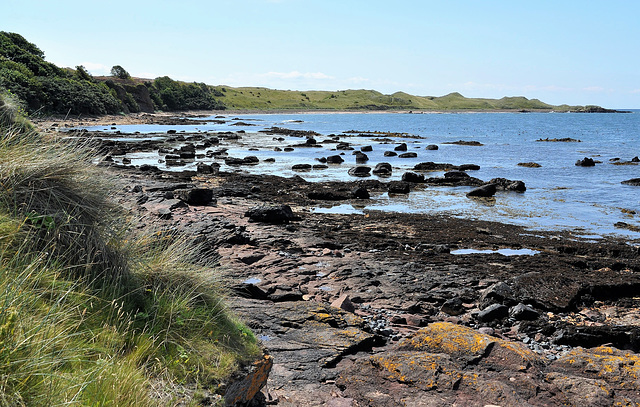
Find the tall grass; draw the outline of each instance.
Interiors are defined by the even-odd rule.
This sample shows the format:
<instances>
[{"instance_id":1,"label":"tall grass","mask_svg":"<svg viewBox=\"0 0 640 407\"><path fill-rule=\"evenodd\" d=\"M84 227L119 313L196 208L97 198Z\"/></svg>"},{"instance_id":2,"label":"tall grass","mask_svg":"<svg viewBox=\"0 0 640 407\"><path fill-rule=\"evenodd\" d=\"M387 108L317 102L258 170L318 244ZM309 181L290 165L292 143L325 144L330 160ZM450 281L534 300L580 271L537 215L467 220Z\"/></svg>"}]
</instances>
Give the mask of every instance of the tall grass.
<instances>
[{"instance_id":1,"label":"tall grass","mask_svg":"<svg viewBox=\"0 0 640 407\"><path fill-rule=\"evenodd\" d=\"M0 123L0 406L46 406L63 405L142 406L159 404L148 395L158 381L192 388L213 387L232 373L238 364L259 354L254 336L231 315L222 300L222 289L213 269L184 238L170 233L138 230L126 214L109 199L111 188L104 175L90 164L91 151L85 146L50 141L30 128L18 125L10 103L0 102Z\"/></svg>"}]
</instances>

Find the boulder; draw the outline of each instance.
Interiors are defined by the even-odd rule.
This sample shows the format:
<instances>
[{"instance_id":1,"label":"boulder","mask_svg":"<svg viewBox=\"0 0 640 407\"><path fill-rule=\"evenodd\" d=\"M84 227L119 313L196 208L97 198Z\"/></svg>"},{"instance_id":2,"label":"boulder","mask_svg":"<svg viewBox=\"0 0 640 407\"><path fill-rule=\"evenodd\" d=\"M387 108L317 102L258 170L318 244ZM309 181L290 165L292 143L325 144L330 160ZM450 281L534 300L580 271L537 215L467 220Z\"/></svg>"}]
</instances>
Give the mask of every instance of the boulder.
<instances>
[{"instance_id":1,"label":"boulder","mask_svg":"<svg viewBox=\"0 0 640 407\"><path fill-rule=\"evenodd\" d=\"M278 205L274 206L262 205L261 206L257 206L245 212L244 216L249 218L251 221L258 222L278 224L287 223L291 221L299 220L300 218L293 214L292 209L287 205Z\"/></svg>"},{"instance_id":2,"label":"boulder","mask_svg":"<svg viewBox=\"0 0 640 407\"><path fill-rule=\"evenodd\" d=\"M391 164L384 162L383 162L376 164L376 165L372 172L376 175L381 176L390 176L392 173L392 168Z\"/></svg>"},{"instance_id":3,"label":"boulder","mask_svg":"<svg viewBox=\"0 0 640 407\"><path fill-rule=\"evenodd\" d=\"M334 155L326 158L326 163L331 164L340 164L344 162L344 159L339 155Z\"/></svg>"},{"instance_id":4,"label":"boulder","mask_svg":"<svg viewBox=\"0 0 640 407\"><path fill-rule=\"evenodd\" d=\"M355 307L347 294L344 294L330 304L332 305L330 306L341 309L347 312L354 313L355 311Z\"/></svg>"},{"instance_id":5,"label":"boulder","mask_svg":"<svg viewBox=\"0 0 640 407\"><path fill-rule=\"evenodd\" d=\"M406 143L401 143L401 144L395 147L394 150L395 151L407 151L408 148Z\"/></svg>"},{"instance_id":6,"label":"boulder","mask_svg":"<svg viewBox=\"0 0 640 407\"><path fill-rule=\"evenodd\" d=\"M366 145L368 146L362 146L360 150L363 152L369 152L373 151L373 149L371 145Z\"/></svg>"},{"instance_id":7,"label":"boulder","mask_svg":"<svg viewBox=\"0 0 640 407\"><path fill-rule=\"evenodd\" d=\"M424 183L425 180L424 175L415 173L410 171L406 171L402 176L402 181L406 182L419 183Z\"/></svg>"},{"instance_id":8,"label":"boulder","mask_svg":"<svg viewBox=\"0 0 640 407\"><path fill-rule=\"evenodd\" d=\"M470 178L470 176L466 173L462 171L449 171L444 174L444 178L451 180L458 180Z\"/></svg>"},{"instance_id":9,"label":"boulder","mask_svg":"<svg viewBox=\"0 0 640 407\"><path fill-rule=\"evenodd\" d=\"M382 154L386 157L391 157L399 155L396 152L392 151L386 151Z\"/></svg>"},{"instance_id":10,"label":"boulder","mask_svg":"<svg viewBox=\"0 0 640 407\"><path fill-rule=\"evenodd\" d=\"M210 204L215 203L215 199L213 197L213 190L206 188L193 188L191 189L183 189L174 191L174 196L178 199L192 206L202 206Z\"/></svg>"},{"instance_id":11,"label":"boulder","mask_svg":"<svg viewBox=\"0 0 640 407\"><path fill-rule=\"evenodd\" d=\"M495 184L497 188L502 190L509 191L521 192L521 193L526 191L526 186L523 181L515 180L511 180L504 178L494 178L489 181L490 184Z\"/></svg>"},{"instance_id":12,"label":"boulder","mask_svg":"<svg viewBox=\"0 0 640 407\"><path fill-rule=\"evenodd\" d=\"M392 194L406 194L410 193L410 189L411 187L409 183L408 182L398 181L392 181L394 182L390 182L388 188L388 192Z\"/></svg>"},{"instance_id":13,"label":"boulder","mask_svg":"<svg viewBox=\"0 0 640 407\"><path fill-rule=\"evenodd\" d=\"M533 308L524 304L520 303L509 310L509 315L516 320L521 321L526 320L530 321L538 319L540 317L540 313Z\"/></svg>"},{"instance_id":14,"label":"boulder","mask_svg":"<svg viewBox=\"0 0 640 407\"><path fill-rule=\"evenodd\" d=\"M575 164L576 166L589 167L595 166L595 161L592 159L588 157L586 157L581 160L578 160Z\"/></svg>"},{"instance_id":15,"label":"boulder","mask_svg":"<svg viewBox=\"0 0 640 407\"><path fill-rule=\"evenodd\" d=\"M356 163L366 163L369 159L369 157L365 154L361 152L357 151L355 154Z\"/></svg>"},{"instance_id":16,"label":"boulder","mask_svg":"<svg viewBox=\"0 0 640 407\"><path fill-rule=\"evenodd\" d=\"M307 171L312 169L312 165L310 164L296 164L292 166L292 170L299 171Z\"/></svg>"},{"instance_id":17,"label":"boulder","mask_svg":"<svg viewBox=\"0 0 640 407\"><path fill-rule=\"evenodd\" d=\"M621 184L629 185L634 186L640 186L640 178L634 178L624 181L622 181Z\"/></svg>"},{"instance_id":18,"label":"boulder","mask_svg":"<svg viewBox=\"0 0 640 407\"><path fill-rule=\"evenodd\" d=\"M224 394L225 406L233 406L248 405L266 384L273 365L273 357L265 354L261 359L256 361L247 369L242 376L229 384Z\"/></svg>"},{"instance_id":19,"label":"boulder","mask_svg":"<svg viewBox=\"0 0 640 407\"><path fill-rule=\"evenodd\" d=\"M362 186L358 186L351 191L351 196L356 199L370 199L370 195L368 190L364 187Z\"/></svg>"},{"instance_id":20,"label":"boulder","mask_svg":"<svg viewBox=\"0 0 640 407\"><path fill-rule=\"evenodd\" d=\"M495 195L497 189L495 184L488 184L484 185L474 189L468 193L467 193L466 197L491 197Z\"/></svg>"},{"instance_id":21,"label":"boulder","mask_svg":"<svg viewBox=\"0 0 640 407\"><path fill-rule=\"evenodd\" d=\"M504 305L500 304L493 304L481 311L476 315L477 319L483 322L488 322L505 318L509 315L509 308Z\"/></svg>"},{"instance_id":22,"label":"boulder","mask_svg":"<svg viewBox=\"0 0 640 407\"><path fill-rule=\"evenodd\" d=\"M371 168L366 166L357 166L350 169L349 168L348 174L352 176L359 177L366 177L370 176Z\"/></svg>"},{"instance_id":23,"label":"boulder","mask_svg":"<svg viewBox=\"0 0 640 407\"><path fill-rule=\"evenodd\" d=\"M342 191L338 191L333 189L327 188L319 189L309 192L307 195L309 199L334 201L345 200L350 199L350 196L346 192Z\"/></svg>"},{"instance_id":24,"label":"boulder","mask_svg":"<svg viewBox=\"0 0 640 407\"><path fill-rule=\"evenodd\" d=\"M406 152L408 153L403 153L398 156L400 158L415 158L417 157L417 153L413 152Z\"/></svg>"},{"instance_id":25,"label":"boulder","mask_svg":"<svg viewBox=\"0 0 640 407\"><path fill-rule=\"evenodd\" d=\"M430 150L433 151L437 150L440 148L436 145L435 145L431 144L433 145L428 145L426 148L426 150Z\"/></svg>"},{"instance_id":26,"label":"boulder","mask_svg":"<svg viewBox=\"0 0 640 407\"><path fill-rule=\"evenodd\" d=\"M464 164L457 166L457 168L460 171L467 171L471 170L475 171L480 170L481 167L479 165L475 164Z\"/></svg>"}]
</instances>

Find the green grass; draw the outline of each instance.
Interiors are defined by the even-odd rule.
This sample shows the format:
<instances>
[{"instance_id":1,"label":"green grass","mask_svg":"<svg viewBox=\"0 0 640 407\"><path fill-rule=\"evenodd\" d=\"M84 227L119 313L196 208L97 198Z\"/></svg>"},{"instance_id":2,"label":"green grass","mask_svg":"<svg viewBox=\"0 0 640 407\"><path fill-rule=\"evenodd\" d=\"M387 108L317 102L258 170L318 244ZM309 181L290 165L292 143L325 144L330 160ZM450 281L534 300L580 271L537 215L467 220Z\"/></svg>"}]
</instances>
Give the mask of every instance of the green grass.
<instances>
[{"instance_id":1,"label":"green grass","mask_svg":"<svg viewBox=\"0 0 640 407\"><path fill-rule=\"evenodd\" d=\"M0 406L132 406L171 405L179 400L193 404L188 395L199 389L215 390L241 363L250 361L260 354L256 339L248 329L230 313L223 301L224 288L214 269L184 237L161 231L139 230L129 216L109 200L110 185L89 161L91 154L87 146L51 141L18 122L19 113L2 111L14 106L3 101L0 107L0 117L14 117L0 123ZM193 390L174 395L169 389L178 387ZM161 399L151 397L152 389L154 394L161 393Z\"/></svg>"},{"instance_id":2,"label":"green grass","mask_svg":"<svg viewBox=\"0 0 640 407\"><path fill-rule=\"evenodd\" d=\"M228 109L287 110L335 110L339 111L360 110L424 110L428 111L469 110L554 110L558 111L577 110L578 106L553 106L542 102L536 99L528 99L524 97L507 97L495 99L467 98L458 93L453 93L440 97L416 96L401 92L397 92L391 95L385 95L379 92L371 90L317 91L296 91L249 87L234 88L225 86L218 86L214 89L225 96L219 98Z\"/></svg>"}]
</instances>

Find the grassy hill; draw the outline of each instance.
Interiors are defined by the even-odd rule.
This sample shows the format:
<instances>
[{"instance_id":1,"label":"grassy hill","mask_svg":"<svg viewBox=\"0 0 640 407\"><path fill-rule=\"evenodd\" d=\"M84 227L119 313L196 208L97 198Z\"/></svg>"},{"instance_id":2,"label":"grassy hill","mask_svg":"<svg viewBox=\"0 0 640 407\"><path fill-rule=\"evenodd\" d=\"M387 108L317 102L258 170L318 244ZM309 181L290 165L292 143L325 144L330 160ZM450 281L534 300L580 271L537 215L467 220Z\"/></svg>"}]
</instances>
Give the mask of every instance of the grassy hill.
<instances>
[{"instance_id":1,"label":"grassy hill","mask_svg":"<svg viewBox=\"0 0 640 407\"><path fill-rule=\"evenodd\" d=\"M456 92L441 97L421 96L415 96L402 92L386 95L374 90L312 91L301 91L277 90L259 87L238 87L216 86L217 95L223 95L218 99L229 109L286 110L393 110L431 110L436 111L457 110L553 110L557 111L580 110L582 106L555 106L544 103L536 99L528 99L524 97L507 97L495 99L467 98Z\"/></svg>"}]
</instances>

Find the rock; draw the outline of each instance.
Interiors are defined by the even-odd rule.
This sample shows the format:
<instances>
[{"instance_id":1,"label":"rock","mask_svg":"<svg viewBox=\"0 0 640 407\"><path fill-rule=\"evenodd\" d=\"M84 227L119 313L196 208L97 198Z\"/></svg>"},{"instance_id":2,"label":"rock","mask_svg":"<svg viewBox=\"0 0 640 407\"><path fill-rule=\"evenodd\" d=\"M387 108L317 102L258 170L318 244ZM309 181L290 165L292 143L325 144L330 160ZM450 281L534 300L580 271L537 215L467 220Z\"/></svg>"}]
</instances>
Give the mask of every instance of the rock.
<instances>
[{"instance_id":1,"label":"rock","mask_svg":"<svg viewBox=\"0 0 640 407\"><path fill-rule=\"evenodd\" d=\"M364 163L368 161L369 159L369 157L365 154L361 152L356 152L355 155L356 163Z\"/></svg>"},{"instance_id":2,"label":"rock","mask_svg":"<svg viewBox=\"0 0 640 407\"><path fill-rule=\"evenodd\" d=\"M451 180L458 180L470 178L470 176L466 173L462 171L449 171L444 174L444 178Z\"/></svg>"},{"instance_id":3,"label":"rock","mask_svg":"<svg viewBox=\"0 0 640 407\"><path fill-rule=\"evenodd\" d=\"M210 204L215 203L215 199L213 197L213 192L211 189L203 188L195 188L191 189L174 190L174 196L189 205L196 206L202 206Z\"/></svg>"},{"instance_id":4,"label":"rock","mask_svg":"<svg viewBox=\"0 0 640 407\"><path fill-rule=\"evenodd\" d=\"M336 149L339 150L353 150L354 148L350 146L350 144L346 142L341 142L336 145Z\"/></svg>"},{"instance_id":5,"label":"rock","mask_svg":"<svg viewBox=\"0 0 640 407\"><path fill-rule=\"evenodd\" d=\"M341 309L347 312L354 313L355 311L355 307L351 301L348 294L344 294L330 304L332 305L330 306L335 307Z\"/></svg>"},{"instance_id":6,"label":"rock","mask_svg":"<svg viewBox=\"0 0 640 407\"><path fill-rule=\"evenodd\" d=\"M479 301L478 305L480 309L483 309L494 303L509 303L516 302L513 299L513 289L507 284L503 282L499 282L490 286L482 291Z\"/></svg>"},{"instance_id":7,"label":"rock","mask_svg":"<svg viewBox=\"0 0 640 407\"><path fill-rule=\"evenodd\" d=\"M376 175L381 176L390 176L392 173L392 168L391 164L384 162L383 162L376 164L376 165L372 172Z\"/></svg>"},{"instance_id":8,"label":"rock","mask_svg":"<svg viewBox=\"0 0 640 407\"><path fill-rule=\"evenodd\" d=\"M463 164L458 166L457 165L457 170L462 171L475 171L480 170L481 167L479 165L475 164Z\"/></svg>"},{"instance_id":9,"label":"rock","mask_svg":"<svg viewBox=\"0 0 640 407\"><path fill-rule=\"evenodd\" d=\"M527 305L520 303L509 310L509 315L516 320L521 321L526 320L530 321L538 319L540 316L539 312Z\"/></svg>"},{"instance_id":10,"label":"rock","mask_svg":"<svg viewBox=\"0 0 640 407\"><path fill-rule=\"evenodd\" d=\"M382 154L386 157L391 157L399 155L395 152L391 151L386 151Z\"/></svg>"},{"instance_id":11,"label":"rock","mask_svg":"<svg viewBox=\"0 0 640 407\"><path fill-rule=\"evenodd\" d=\"M542 167L539 163L531 162L522 162L524 163L519 163L516 165L523 167L534 168L538 168Z\"/></svg>"},{"instance_id":12,"label":"rock","mask_svg":"<svg viewBox=\"0 0 640 407\"><path fill-rule=\"evenodd\" d=\"M430 150L433 151L437 150L440 148L436 145L435 145L431 144L433 145L428 145L426 148L426 150Z\"/></svg>"},{"instance_id":13,"label":"rock","mask_svg":"<svg viewBox=\"0 0 640 407\"><path fill-rule=\"evenodd\" d=\"M406 143L401 143L401 144L395 147L394 150L395 151L407 151L408 148Z\"/></svg>"},{"instance_id":14,"label":"rock","mask_svg":"<svg viewBox=\"0 0 640 407\"><path fill-rule=\"evenodd\" d=\"M424 183L425 180L424 175L415 173L414 172L406 171L402 176L402 181L406 182L417 183Z\"/></svg>"},{"instance_id":15,"label":"rock","mask_svg":"<svg viewBox=\"0 0 640 407\"><path fill-rule=\"evenodd\" d=\"M413 152L406 152L408 153L403 153L398 156L400 158L413 158L417 157L417 153Z\"/></svg>"},{"instance_id":16,"label":"rock","mask_svg":"<svg viewBox=\"0 0 640 407\"><path fill-rule=\"evenodd\" d=\"M344 162L344 159L339 155L334 155L326 158L326 163L331 164L340 164Z\"/></svg>"},{"instance_id":17,"label":"rock","mask_svg":"<svg viewBox=\"0 0 640 407\"><path fill-rule=\"evenodd\" d=\"M468 193L467 193L466 197L491 197L495 195L496 191L496 185L494 184L487 184L474 189Z\"/></svg>"},{"instance_id":18,"label":"rock","mask_svg":"<svg viewBox=\"0 0 640 407\"><path fill-rule=\"evenodd\" d=\"M366 166L357 166L350 169L349 168L348 174L352 176L359 177L366 177L370 176L370 174L371 168Z\"/></svg>"},{"instance_id":19,"label":"rock","mask_svg":"<svg viewBox=\"0 0 640 407\"><path fill-rule=\"evenodd\" d=\"M338 191L333 189L327 188L323 188L321 189L317 189L313 191L310 191L307 195L309 199L324 200L334 201L345 200L349 199L350 197L346 192L342 191Z\"/></svg>"},{"instance_id":20,"label":"rock","mask_svg":"<svg viewBox=\"0 0 640 407\"><path fill-rule=\"evenodd\" d=\"M351 192L351 196L356 199L370 199L370 195L368 189L367 191L366 187L360 186L356 186Z\"/></svg>"},{"instance_id":21,"label":"rock","mask_svg":"<svg viewBox=\"0 0 640 407\"><path fill-rule=\"evenodd\" d=\"M613 405L613 397L614 393L604 380L592 379L581 377L569 376L565 374L553 372L546 375L545 379L559 389L567 401L567 405L578 406L609 406Z\"/></svg>"},{"instance_id":22,"label":"rock","mask_svg":"<svg viewBox=\"0 0 640 407\"><path fill-rule=\"evenodd\" d=\"M241 378L232 382L227 388L224 395L225 406L238 406L247 405L258 393L266 384L271 370L273 366L273 357L264 354L263 358L255 362Z\"/></svg>"},{"instance_id":23,"label":"rock","mask_svg":"<svg viewBox=\"0 0 640 407\"><path fill-rule=\"evenodd\" d=\"M460 315L464 313L465 309L463 306L463 301L459 297L455 297L451 298L444 302L440 309L443 313L444 312L449 315L454 316Z\"/></svg>"},{"instance_id":24,"label":"rock","mask_svg":"<svg viewBox=\"0 0 640 407\"><path fill-rule=\"evenodd\" d=\"M490 184L495 184L497 188L502 190L509 191L521 192L521 193L526 191L526 187L524 182L519 180L515 181L504 178L494 178L489 181Z\"/></svg>"},{"instance_id":25,"label":"rock","mask_svg":"<svg viewBox=\"0 0 640 407\"><path fill-rule=\"evenodd\" d=\"M589 167L595 166L595 161L592 159L588 157L586 157L581 160L578 160L575 164L576 166Z\"/></svg>"},{"instance_id":26,"label":"rock","mask_svg":"<svg viewBox=\"0 0 640 407\"><path fill-rule=\"evenodd\" d=\"M373 149L371 145L366 145L368 146L362 146L360 150L363 152L369 152L373 151Z\"/></svg>"},{"instance_id":27,"label":"rock","mask_svg":"<svg viewBox=\"0 0 640 407\"><path fill-rule=\"evenodd\" d=\"M640 186L640 178L634 178L624 181L622 181L621 184L629 185L634 186Z\"/></svg>"},{"instance_id":28,"label":"rock","mask_svg":"<svg viewBox=\"0 0 640 407\"><path fill-rule=\"evenodd\" d=\"M299 171L307 171L312 169L312 165L310 164L296 164L292 166L292 170Z\"/></svg>"},{"instance_id":29,"label":"rock","mask_svg":"<svg viewBox=\"0 0 640 407\"><path fill-rule=\"evenodd\" d=\"M199 162L197 165L197 173L202 174L216 174L219 172L220 164L216 163L210 164Z\"/></svg>"},{"instance_id":30,"label":"rock","mask_svg":"<svg viewBox=\"0 0 640 407\"><path fill-rule=\"evenodd\" d=\"M413 170L420 171L445 171L454 168L455 166L451 164L445 163L423 162L416 164L413 168Z\"/></svg>"},{"instance_id":31,"label":"rock","mask_svg":"<svg viewBox=\"0 0 640 407\"><path fill-rule=\"evenodd\" d=\"M264 205L255 207L246 212L244 216L249 218L251 221L277 224L286 223L292 221L299 220L299 217L295 216L288 205L268 206Z\"/></svg>"},{"instance_id":32,"label":"rock","mask_svg":"<svg viewBox=\"0 0 640 407\"><path fill-rule=\"evenodd\" d=\"M505 305L499 304L493 304L483 310L476 315L477 319L484 322L488 322L505 318L509 315L509 309Z\"/></svg>"},{"instance_id":33,"label":"rock","mask_svg":"<svg viewBox=\"0 0 640 407\"><path fill-rule=\"evenodd\" d=\"M410 185L408 182L398 181L392 181L394 182L390 182L388 188L388 192L394 194L406 194L410 193Z\"/></svg>"}]
</instances>

